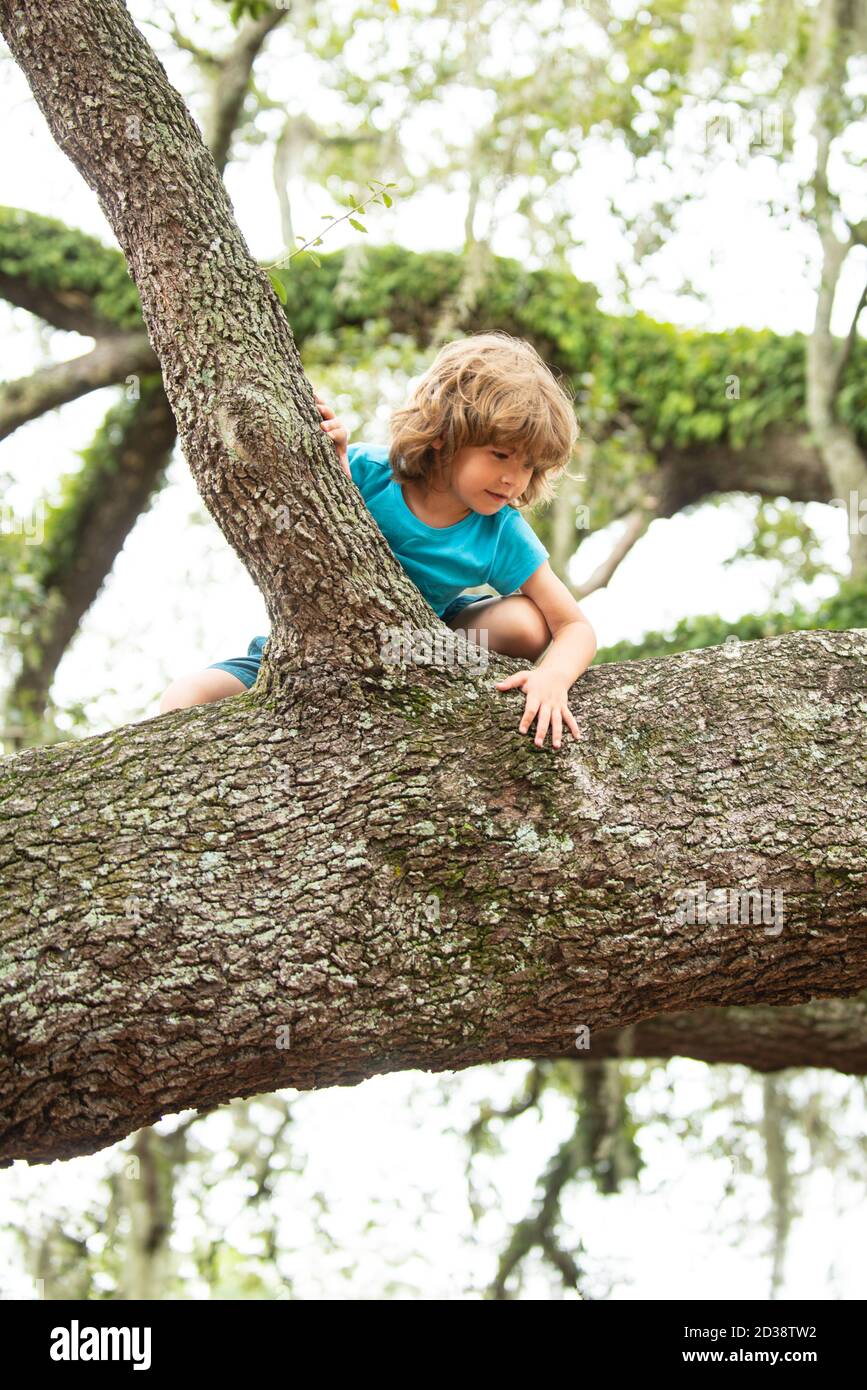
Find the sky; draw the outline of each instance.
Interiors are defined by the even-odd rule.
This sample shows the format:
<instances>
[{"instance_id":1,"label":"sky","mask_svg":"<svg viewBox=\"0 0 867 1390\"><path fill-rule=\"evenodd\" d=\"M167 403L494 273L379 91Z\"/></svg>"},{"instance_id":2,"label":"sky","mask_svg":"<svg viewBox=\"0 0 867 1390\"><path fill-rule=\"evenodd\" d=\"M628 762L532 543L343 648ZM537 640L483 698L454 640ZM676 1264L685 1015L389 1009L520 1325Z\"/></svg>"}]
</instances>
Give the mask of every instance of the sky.
<instances>
[{"instance_id":1,"label":"sky","mask_svg":"<svg viewBox=\"0 0 867 1390\"><path fill-rule=\"evenodd\" d=\"M504 1215L524 1216L539 1172L569 1126L562 1108L521 1126L494 1175L503 1204L476 1245L467 1244L462 1144L447 1132L446 1119L472 1117L474 1103L519 1085L522 1063L464 1073L455 1097L443 1102L437 1078L414 1072L299 1098L308 1166L333 1203L334 1230L362 1262L354 1289L374 1288L390 1267L376 1239L358 1236L368 1202L405 1193L388 1229L397 1247L424 1251L419 1276L428 1297L448 1296L490 1274L490 1244ZM94 733L156 714L160 691L176 676L244 652L251 637L268 631L264 603L202 504L184 460L176 454L166 486L137 526L59 672L54 694L62 703L82 702ZM744 172L731 160L707 176L678 233L654 263L654 280L634 293L633 305L660 319L716 330L737 326L808 332L815 312L816 248L806 229L782 233L764 209L776 168L765 158ZM570 1199L570 1218L592 1251L603 1252L619 1275L615 1298L766 1297L765 1228L747 1223L739 1245L718 1218L721 1160L691 1154L668 1132L647 1131L649 1163L638 1190L611 1203L582 1190ZM581 601L602 646L705 612L731 619L766 606L775 572L768 564L722 562L749 537L755 501L737 496L720 507L705 506L653 525L605 589ZM95 198L53 142L21 76L7 58L0 63L0 126L4 133L0 202L55 216L113 242ZM854 1189L830 1190L827 1173L815 1171L790 1260L791 1296L827 1298L833 1268L840 1297L863 1297L864 1214L856 1212ZM104 390L30 424L0 444L0 473L11 477L3 502L24 512L71 467L115 395ZM603 308L620 311L616 266L622 247L606 210L608 196L641 201L625 163L608 148L590 147L567 191L575 206L576 247L570 263L576 275L598 285ZM399 243L418 251L459 247L465 199L432 192L369 215L370 241ZM226 179L239 220L255 255L273 259L281 242L268 150L253 146ZM89 341L38 327L29 315L0 304L0 375L18 376L49 360L76 356ZM117 1151L44 1169L15 1165L15 1190L45 1204L83 1191ZM269 91L291 90L296 108L324 117L334 96L316 84L313 64L293 66L290 84L278 34L260 72ZM805 510L838 574L847 569L845 517L833 508L812 503ZM701 1110L708 1101L708 1068L678 1060L663 1071L680 1105ZM296 228L312 233L333 204L296 183L291 189ZM863 281L866 257L854 256L842 283L834 329L844 332ZM584 543L572 571L578 582L605 557L618 531L616 526ZM493 240L497 254L527 256L519 219L506 217ZM421 112L403 135L421 166L437 137ZM387 441L388 399L368 403L367 442ZM767 1193L743 1180L741 1214L760 1212ZM423 1212L423 1248L406 1175L431 1197ZM330 233L329 251L358 240L345 223ZM472 103L446 112L456 129L473 122ZM705 293L704 303L680 292L684 277ZM834 591L828 578L811 589L810 600ZM131 12L142 23L152 9L136 0ZM339 402L339 374L332 372L327 383ZM326 1259L320 1270L298 1278L330 1278ZM170 76L180 81L184 63L169 64ZM696 138L685 123L685 149ZM219 1115L204 1122L218 1131Z\"/></svg>"}]
</instances>

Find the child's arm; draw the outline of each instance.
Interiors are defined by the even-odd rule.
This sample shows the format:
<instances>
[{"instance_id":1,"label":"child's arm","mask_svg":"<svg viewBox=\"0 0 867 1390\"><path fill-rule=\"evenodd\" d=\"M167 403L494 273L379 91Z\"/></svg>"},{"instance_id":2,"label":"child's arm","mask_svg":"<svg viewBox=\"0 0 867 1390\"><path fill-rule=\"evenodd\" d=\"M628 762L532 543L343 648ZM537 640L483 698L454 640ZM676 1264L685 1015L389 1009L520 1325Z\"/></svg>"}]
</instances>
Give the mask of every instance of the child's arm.
<instances>
[{"instance_id":1,"label":"child's arm","mask_svg":"<svg viewBox=\"0 0 867 1390\"><path fill-rule=\"evenodd\" d=\"M337 450L339 460L344 471L351 481L351 474L348 457L348 431L341 421L335 418L335 412L322 399L318 394L314 393L318 408L323 417L322 428L327 431Z\"/></svg>"},{"instance_id":2,"label":"child's arm","mask_svg":"<svg viewBox=\"0 0 867 1390\"><path fill-rule=\"evenodd\" d=\"M526 696L524 712L519 727L521 733L527 733L538 713L535 744L542 747L550 723L553 748L560 748L564 720L575 739L581 735L568 704L569 688L592 662L597 646L594 630L569 591L545 561L521 587L521 592L533 600L542 612L554 639L538 666L520 671L496 684L503 691L519 686Z\"/></svg>"}]
</instances>

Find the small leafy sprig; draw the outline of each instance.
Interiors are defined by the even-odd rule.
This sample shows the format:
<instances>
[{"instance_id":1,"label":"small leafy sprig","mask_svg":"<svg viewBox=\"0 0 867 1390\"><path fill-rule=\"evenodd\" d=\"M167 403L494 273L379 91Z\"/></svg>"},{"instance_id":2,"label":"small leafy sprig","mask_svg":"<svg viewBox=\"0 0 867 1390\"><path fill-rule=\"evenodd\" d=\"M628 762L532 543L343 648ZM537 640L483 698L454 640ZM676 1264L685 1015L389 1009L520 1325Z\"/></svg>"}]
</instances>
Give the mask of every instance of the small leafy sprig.
<instances>
[{"instance_id":1,"label":"small leafy sprig","mask_svg":"<svg viewBox=\"0 0 867 1390\"><path fill-rule=\"evenodd\" d=\"M389 209L393 204L393 200L386 190L397 186L395 182L387 183L376 179L366 185L372 190L371 195L360 204L352 193L348 195L350 211L332 220L328 228L322 229L325 234L342 221L348 220L350 225L360 232L367 233L367 229L353 214L362 214L369 204L380 202ZM267 271L278 298L284 305L287 301L286 290L281 278L275 273L280 267L300 255L306 255L320 268L321 262L316 253L308 248L322 244L322 234L305 242L292 253L262 267ZM324 219L332 218L332 214L323 214ZM302 240L300 233L296 240ZM379 190L373 186L379 184Z\"/></svg>"}]
</instances>

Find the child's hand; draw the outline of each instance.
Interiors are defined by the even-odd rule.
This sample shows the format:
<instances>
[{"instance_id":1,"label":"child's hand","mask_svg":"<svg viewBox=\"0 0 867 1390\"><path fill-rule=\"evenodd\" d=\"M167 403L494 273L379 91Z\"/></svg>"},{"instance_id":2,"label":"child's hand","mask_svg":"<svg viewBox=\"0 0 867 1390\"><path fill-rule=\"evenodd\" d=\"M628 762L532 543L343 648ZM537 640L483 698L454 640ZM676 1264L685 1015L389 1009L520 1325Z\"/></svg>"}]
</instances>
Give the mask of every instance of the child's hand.
<instances>
[{"instance_id":1,"label":"child's hand","mask_svg":"<svg viewBox=\"0 0 867 1390\"><path fill-rule=\"evenodd\" d=\"M552 744L555 749L561 746L563 722L567 725L574 738L580 738L580 732L568 703L568 686L560 679L546 674L542 668L521 670L495 684L502 691L518 687L524 691L526 697L524 712L519 725L519 732L526 734L538 714L535 743L539 748L543 745L550 724L552 736Z\"/></svg>"},{"instance_id":2,"label":"child's hand","mask_svg":"<svg viewBox=\"0 0 867 1390\"><path fill-rule=\"evenodd\" d=\"M326 431L335 444L341 465L347 476L351 478L348 457L348 432L342 422L335 418L334 412L322 399L318 394L314 393L318 408L324 418L321 424L322 429Z\"/></svg>"}]
</instances>

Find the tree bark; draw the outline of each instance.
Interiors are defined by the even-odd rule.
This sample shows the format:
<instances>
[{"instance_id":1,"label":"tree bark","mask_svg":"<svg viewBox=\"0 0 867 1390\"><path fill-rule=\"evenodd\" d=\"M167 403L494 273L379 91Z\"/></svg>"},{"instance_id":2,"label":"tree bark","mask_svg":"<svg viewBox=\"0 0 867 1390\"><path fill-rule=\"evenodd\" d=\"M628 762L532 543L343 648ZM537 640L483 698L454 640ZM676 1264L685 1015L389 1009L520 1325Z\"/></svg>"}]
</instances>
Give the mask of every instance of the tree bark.
<instances>
[{"instance_id":1,"label":"tree bark","mask_svg":"<svg viewBox=\"0 0 867 1390\"><path fill-rule=\"evenodd\" d=\"M582 1024L594 1032L705 1006L796 1003L820 996L850 996L867 986L865 632L808 632L663 660L594 667L570 693L584 739L554 754L516 733L522 701L495 692L492 680L517 665L497 657L484 672L466 666L466 642L443 629L392 556L322 434L286 318L238 233L222 184L187 112L118 0L0 0L0 24L58 139L96 189L129 261L188 459L204 499L264 594L274 626L259 680L251 693L79 742L32 750L0 762L0 861L8 887L0 928L3 991L0 1156L41 1162L93 1151L168 1113L288 1086L342 1085L397 1068L451 1069L497 1059L565 1054ZM784 894L773 921L678 921L679 894L693 885ZM450 635L450 665L387 664L382 625L405 620L416 635Z\"/></svg>"},{"instance_id":2,"label":"tree bark","mask_svg":"<svg viewBox=\"0 0 867 1390\"><path fill-rule=\"evenodd\" d=\"M8 738L14 748L38 741L54 674L86 611L98 593L128 535L162 481L176 437L175 420L161 385L145 387L139 402L131 412L111 410L86 455L66 502L61 544L43 546L39 561L39 605L22 651L21 665L7 702ZM0 224L6 242L27 260L25 225L36 222L52 282L51 291L24 293L25 308L44 311L59 326L99 335L94 352L72 364L60 364L0 390L0 426L2 430L4 398L10 401L9 429L84 391L142 370L142 364L125 365L112 350L116 344L144 344L144 370L159 366L145 334L106 328L107 315L97 313L91 298L83 291L82 280L99 289L128 276L122 256L90 238L61 229L52 221L9 210ZM213 88L208 136L217 167L223 173L257 56L271 31L286 17L286 10L274 10L244 25L236 41L209 70ZM0 276L0 293L21 290L21 277ZM103 364L103 380L93 380L93 363ZM60 242L59 255L52 256L47 242ZM81 261L74 254L77 239L84 245ZM114 310L122 322L125 295ZM58 284L65 270L73 286ZM97 271L101 262L109 269L104 279ZM89 376L76 371L80 364L89 370Z\"/></svg>"}]
</instances>

